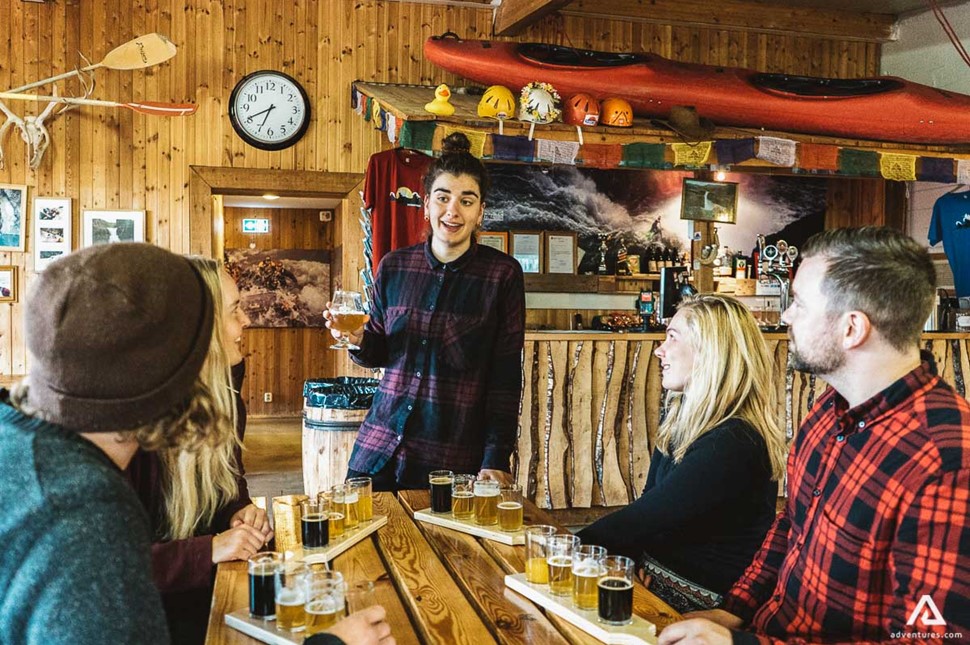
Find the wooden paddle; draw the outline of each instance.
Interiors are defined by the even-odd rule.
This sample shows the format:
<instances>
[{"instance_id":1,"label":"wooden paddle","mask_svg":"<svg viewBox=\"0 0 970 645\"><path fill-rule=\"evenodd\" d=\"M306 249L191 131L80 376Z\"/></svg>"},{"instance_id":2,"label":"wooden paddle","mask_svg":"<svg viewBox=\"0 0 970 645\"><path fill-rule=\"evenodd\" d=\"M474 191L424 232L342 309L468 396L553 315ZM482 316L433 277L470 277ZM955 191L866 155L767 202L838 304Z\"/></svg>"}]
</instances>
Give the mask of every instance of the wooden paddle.
<instances>
[{"instance_id":1,"label":"wooden paddle","mask_svg":"<svg viewBox=\"0 0 970 645\"><path fill-rule=\"evenodd\" d=\"M16 93L31 89L103 67L108 69L123 70L141 69L153 66L170 59L177 53L177 48L169 39L159 33L153 33L140 36L117 47L109 52L100 62L78 69L15 88L7 91Z\"/></svg>"},{"instance_id":2,"label":"wooden paddle","mask_svg":"<svg viewBox=\"0 0 970 645\"><path fill-rule=\"evenodd\" d=\"M82 98L13 93L14 92L0 92L0 99L28 101L54 102L70 104L112 107L120 107L132 110L139 113L157 116L184 116L194 114L198 106L194 104L186 103L132 102L120 102Z\"/></svg>"}]
</instances>

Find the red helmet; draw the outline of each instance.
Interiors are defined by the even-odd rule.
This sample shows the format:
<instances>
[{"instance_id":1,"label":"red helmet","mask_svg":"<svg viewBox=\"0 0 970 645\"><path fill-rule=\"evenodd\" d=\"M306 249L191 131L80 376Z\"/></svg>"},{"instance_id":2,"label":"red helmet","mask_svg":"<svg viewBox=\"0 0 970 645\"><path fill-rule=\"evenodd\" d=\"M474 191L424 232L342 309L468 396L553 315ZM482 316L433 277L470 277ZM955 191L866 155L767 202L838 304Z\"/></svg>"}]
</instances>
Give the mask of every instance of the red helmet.
<instances>
[{"instance_id":1,"label":"red helmet","mask_svg":"<svg viewBox=\"0 0 970 645\"><path fill-rule=\"evenodd\" d=\"M602 121L605 125L624 127L632 127L633 123L633 111L630 103L623 99L614 97L605 99L602 104Z\"/></svg>"},{"instance_id":2,"label":"red helmet","mask_svg":"<svg viewBox=\"0 0 970 645\"><path fill-rule=\"evenodd\" d=\"M589 95L584 93L580 93L572 96L566 103L563 115L564 121L569 124L579 126L593 126L597 125L600 119L600 110L599 103Z\"/></svg>"}]
</instances>

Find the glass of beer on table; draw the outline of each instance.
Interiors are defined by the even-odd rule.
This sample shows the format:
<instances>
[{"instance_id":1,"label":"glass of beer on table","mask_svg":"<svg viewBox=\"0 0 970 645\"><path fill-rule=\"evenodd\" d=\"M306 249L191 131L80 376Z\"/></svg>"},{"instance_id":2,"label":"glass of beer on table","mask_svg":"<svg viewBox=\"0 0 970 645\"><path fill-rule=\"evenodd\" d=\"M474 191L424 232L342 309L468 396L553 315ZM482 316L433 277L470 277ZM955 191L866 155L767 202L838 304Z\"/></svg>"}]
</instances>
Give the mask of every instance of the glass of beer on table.
<instances>
[{"instance_id":1,"label":"glass of beer on table","mask_svg":"<svg viewBox=\"0 0 970 645\"><path fill-rule=\"evenodd\" d=\"M356 528L359 524L360 520L359 505L359 496L356 489L346 484L337 484L332 487L331 492L331 503L339 510L343 509L344 517L344 530L350 530Z\"/></svg>"},{"instance_id":2,"label":"glass of beer on table","mask_svg":"<svg viewBox=\"0 0 970 645\"><path fill-rule=\"evenodd\" d=\"M569 596L573 591L572 570L572 561L573 551L580 546L580 538L573 535L556 535L547 539L547 559L550 593L557 596Z\"/></svg>"},{"instance_id":3,"label":"glass of beer on table","mask_svg":"<svg viewBox=\"0 0 970 645\"><path fill-rule=\"evenodd\" d=\"M341 537L345 531L345 518L346 510L342 499L339 504L334 501L332 488L330 491L321 491L318 495L318 499L322 499L327 501L329 505L329 519L328 524L329 536L329 540L334 540Z\"/></svg>"},{"instance_id":4,"label":"glass of beer on table","mask_svg":"<svg viewBox=\"0 0 970 645\"><path fill-rule=\"evenodd\" d=\"M356 491L358 499L359 522L367 522L373 520L373 504L372 481L371 477L357 477L348 479L344 483Z\"/></svg>"},{"instance_id":5,"label":"glass of beer on table","mask_svg":"<svg viewBox=\"0 0 970 645\"><path fill-rule=\"evenodd\" d=\"M435 513L452 513L452 490L454 479L454 475L453 471L447 470L436 470L429 473L429 479L431 499L431 511Z\"/></svg>"},{"instance_id":6,"label":"glass of beer on table","mask_svg":"<svg viewBox=\"0 0 970 645\"><path fill-rule=\"evenodd\" d=\"M289 558L283 564L276 576L275 585L276 625L277 629L294 632L302 630L305 626L306 578L309 570L306 564Z\"/></svg>"},{"instance_id":7,"label":"glass of beer on table","mask_svg":"<svg viewBox=\"0 0 970 645\"><path fill-rule=\"evenodd\" d=\"M589 610L596 609L598 605L598 592L597 583L602 573L603 561L606 556L606 549L600 546L590 545L581 545L573 551L572 558L573 593L573 602L579 609Z\"/></svg>"},{"instance_id":8,"label":"glass of beer on table","mask_svg":"<svg viewBox=\"0 0 970 645\"><path fill-rule=\"evenodd\" d=\"M470 520L474 514L474 486L476 479L476 475L466 474L459 474L454 476L452 491L452 512L455 518L461 520Z\"/></svg>"},{"instance_id":9,"label":"glass of beer on table","mask_svg":"<svg viewBox=\"0 0 970 645\"><path fill-rule=\"evenodd\" d=\"M610 625L624 625L632 622L633 591L634 572L635 568L634 561L629 557L613 555L603 559L602 569L603 573L598 582L598 613L600 622Z\"/></svg>"},{"instance_id":10,"label":"glass of beer on table","mask_svg":"<svg viewBox=\"0 0 970 645\"><path fill-rule=\"evenodd\" d=\"M272 620L276 619L275 593L276 575L283 563L283 554L275 552L263 552L253 555L248 559L249 597L250 602L249 611L251 617Z\"/></svg>"},{"instance_id":11,"label":"glass of beer on table","mask_svg":"<svg viewBox=\"0 0 970 645\"><path fill-rule=\"evenodd\" d=\"M549 525L534 525L525 528L526 564L526 579L529 583L538 584L549 584L547 557L547 540L558 533L557 527Z\"/></svg>"},{"instance_id":12,"label":"glass of beer on table","mask_svg":"<svg viewBox=\"0 0 970 645\"><path fill-rule=\"evenodd\" d=\"M500 494L500 483L495 480L477 480L474 484L474 501L475 523L482 526L490 526L498 523L498 510Z\"/></svg>"},{"instance_id":13,"label":"glass of beer on table","mask_svg":"<svg viewBox=\"0 0 970 645\"><path fill-rule=\"evenodd\" d=\"M316 571L309 574L306 583L306 602L305 606L306 620L306 636L310 636L327 630L345 615L345 597L346 587L342 574L335 571Z\"/></svg>"},{"instance_id":14,"label":"glass of beer on table","mask_svg":"<svg viewBox=\"0 0 970 645\"><path fill-rule=\"evenodd\" d=\"M336 344L329 347L333 349L360 349L360 347L351 343L347 334L363 327L367 319L367 315L363 305L362 297L359 292L336 290L333 295L329 309L331 317L331 328L341 333L341 337Z\"/></svg>"},{"instance_id":15,"label":"glass of beer on table","mask_svg":"<svg viewBox=\"0 0 970 645\"><path fill-rule=\"evenodd\" d=\"M324 547L329 544L329 518L330 502L328 498L318 496L316 500L307 500L302 502L301 527L302 544L305 549L314 549Z\"/></svg>"},{"instance_id":16,"label":"glass of beer on table","mask_svg":"<svg viewBox=\"0 0 970 645\"><path fill-rule=\"evenodd\" d=\"M500 491L500 496L501 500L498 504L498 519L501 530L507 532L515 532L521 529L523 521L523 510L521 486L515 484L503 486Z\"/></svg>"}]
</instances>

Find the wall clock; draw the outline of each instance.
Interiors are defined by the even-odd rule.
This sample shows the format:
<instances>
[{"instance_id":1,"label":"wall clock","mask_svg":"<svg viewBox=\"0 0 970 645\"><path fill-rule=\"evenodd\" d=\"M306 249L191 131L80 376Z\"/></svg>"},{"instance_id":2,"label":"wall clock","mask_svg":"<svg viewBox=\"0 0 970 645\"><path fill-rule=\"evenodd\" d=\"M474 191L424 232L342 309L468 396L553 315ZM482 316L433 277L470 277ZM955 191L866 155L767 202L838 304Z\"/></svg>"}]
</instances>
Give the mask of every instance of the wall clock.
<instances>
[{"instance_id":1,"label":"wall clock","mask_svg":"<svg viewBox=\"0 0 970 645\"><path fill-rule=\"evenodd\" d=\"M303 137L310 122L310 103L306 92L296 80L284 73L270 70L260 70L247 75L238 82L231 93L229 105L229 117L235 131L243 140L255 147L265 150L280 150L293 145Z\"/></svg>"}]
</instances>

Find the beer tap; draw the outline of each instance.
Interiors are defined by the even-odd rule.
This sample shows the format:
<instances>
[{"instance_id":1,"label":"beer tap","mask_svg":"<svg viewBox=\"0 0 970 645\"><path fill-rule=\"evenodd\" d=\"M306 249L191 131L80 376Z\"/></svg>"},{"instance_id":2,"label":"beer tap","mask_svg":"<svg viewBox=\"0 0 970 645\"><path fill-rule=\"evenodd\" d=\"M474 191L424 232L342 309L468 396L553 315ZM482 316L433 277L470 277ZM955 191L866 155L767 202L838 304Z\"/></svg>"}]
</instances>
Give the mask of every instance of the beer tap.
<instances>
[{"instance_id":1,"label":"beer tap","mask_svg":"<svg viewBox=\"0 0 970 645\"><path fill-rule=\"evenodd\" d=\"M758 235L757 242L759 250L759 273L762 280L769 282L773 279L778 282L780 295L780 312L784 312L790 305L790 287L792 270L798 254L797 248L782 239L772 245L766 245L764 236Z\"/></svg>"}]
</instances>

